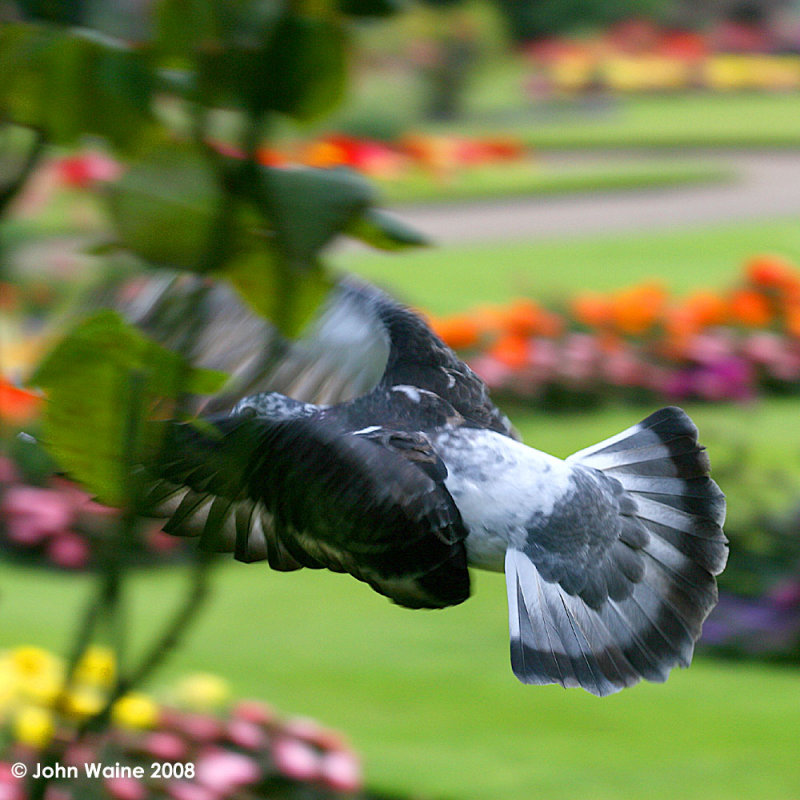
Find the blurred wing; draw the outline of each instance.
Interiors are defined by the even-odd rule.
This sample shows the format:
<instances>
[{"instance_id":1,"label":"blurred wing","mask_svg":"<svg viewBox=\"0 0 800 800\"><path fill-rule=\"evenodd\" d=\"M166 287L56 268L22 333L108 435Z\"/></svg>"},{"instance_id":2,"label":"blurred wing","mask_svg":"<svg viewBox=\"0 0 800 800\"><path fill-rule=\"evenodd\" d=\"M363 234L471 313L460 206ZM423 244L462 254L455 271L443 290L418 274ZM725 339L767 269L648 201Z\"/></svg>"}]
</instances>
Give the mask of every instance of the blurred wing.
<instances>
[{"instance_id":1,"label":"blurred wing","mask_svg":"<svg viewBox=\"0 0 800 800\"><path fill-rule=\"evenodd\" d=\"M159 514L172 514L165 530L201 535L205 548L231 550L242 560L266 558L275 569L324 568L351 574L400 604L410 607L441 607L461 602L470 595L464 540L466 533L456 506L443 484L446 470L423 436L387 431L383 436L342 433L310 418L276 422L258 418L227 417L199 427L188 423L169 423L163 458L147 468L156 479L149 501ZM198 519L203 531L193 527Z\"/></svg>"},{"instance_id":2,"label":"blurred wing","mask_svg":"<svg viewBox=\"0 0 800 800\"><path fill-rule=\"evenodd\" d=\"M208 401L203 410L208 413L229 408L242 397L265 391L276 391L304 402L333 405L363 395L381 383L386 387L405 384L432 391L448 401L470 424L519 438L506 417L491 402L486 385L433 332L424 320L378 288L348 276L332 290L307 335L297 342L287 342L271 326L248 309L230 287L218 282L206 292L202 315L205 321L191 345L190 358L200 366L225 371L234 377L226 394ZM168 346L177 344L173 339L183 328L174 321L186 316L198 277L136 279L106 299L159 341Z\"/></svg>"}]
</instances>

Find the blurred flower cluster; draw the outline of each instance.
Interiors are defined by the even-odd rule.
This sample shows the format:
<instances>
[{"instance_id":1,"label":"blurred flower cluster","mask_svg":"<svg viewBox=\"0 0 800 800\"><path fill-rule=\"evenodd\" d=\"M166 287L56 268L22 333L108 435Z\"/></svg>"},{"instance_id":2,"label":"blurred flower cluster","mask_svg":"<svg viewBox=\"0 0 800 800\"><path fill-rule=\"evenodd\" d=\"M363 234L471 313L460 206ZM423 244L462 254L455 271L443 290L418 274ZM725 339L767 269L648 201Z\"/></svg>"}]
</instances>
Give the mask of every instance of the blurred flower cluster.
<instances>
[{"instance_id":1,"label":"blurred flower cluster","mask_svg":"<svg viewBox=\"0 0 800 800\"><path fill-rule=\"evenodd\" d=\"M26 782L12 775L11 765L20 762L32 770L44 763L55 746L64 745L60 766L78 768L69 774L56 775L45 793L46 800L77 800L88 797L122 800L212 800L271 797L301 798L363 797L361 760L340 734L305 718L281 719L271 707L251 699L232 703L226 682L208 673L188 676L165 693L165 703L139 691L122 696L110 708L112 723L107 732L73 736L87 718L103 710L116 678L116 663L111 649L92 645L79 660L66 687L66 664L47 651L35 646L21 646L0 654L0 727L4 744L0 759L0 796L6 800L26 800ZM108 776L91 777L86 775L86 764L116 767ZM143 777L134 777L133 767L142 767ZM154 777L153 763L160 764L159 777Z\"/></svg>"},{"instance_id":2,"label":"blurred flower cluster","mask_svg":"<svg viewBox=\"0 0 800 800\"><path fill-rule=\"evenodd\" d=\"M797 53L797 41L781 41L780 32L754 25L726 22L706 31L663 28L650 21L639 19L621 23L603 32L589 36L540 40L530 45L528 54L535 71L529 88L535 93L554 92L569 94L605 89L617 92L641 92L699 88L717 91L748 90L795 90L800 88L800 57Z\"/></svg>"},{"instance_id":3,"label":"blurred flower cluster","mask_svg":"<svg viewBox=\"0 0 800 800\"><path fill-rule=\"evenodd\" d=\"M741 281L728 291L698 290L684 297L672 297L660 283L647 282L612 292L581 292L556 313L525 297L502 307L481 307L467 313L431 320L433 327L446 342L459 351L491 388L545 404L589 404L610 395L636 400L717 401L749 399L766 392L800 391L800 270L780 257L762 254L747 261Z\"/></svg>"},{"instance_id":4,"label":"blurred flower cluster","mask_svg":"<svg viewBox=\"0 0 800 800\"><path fill-rule=\"evenodd\" d=\"M80 570L94 567L105 552L104 544L120 514L120 510L99 504L73 483L58 477L36 478L33 485L23 477L17 465L11 458L0 456L0 550L32 564L72 570ZM186 546L181 540L162 532L161 523L141 521L126 557L136 564L147 564L180 558Z\"/></svg>"},{"instance_id":5,"label":"blurred flower cluster","mask_svg":"<svg viewBox=\"0 0 800 800\"><path fill-rule=\"evenodd\" d=\"M798 662L800 658L800 580L796 577L787 577L761 596L752 597L721 591L719 601L704 626L701 643L702 647L727 656Z\"/></svg>"},{"instance_id":6,"label":"blurred flower cluster","mask_svg":"<svg viewBox=\"0 0 800 800\"><path fill-rule=\"evenodd\" d=\"M404 177L409 171L417 170L436 178L442 178L459 169L500 162L516 161L525 157L525 150L521 142L513 136L470 137L451 135L434 135L419 133L410 133L393 142L386 142L343 134L332 133L281 150L263 149L259 151L259 159L264 165L281 166L300 165L319 168L347 167L376 178L392 180ZM225 145L217 144L217 148L230 156L241 155Z\"/></svg>"}]
</instances>

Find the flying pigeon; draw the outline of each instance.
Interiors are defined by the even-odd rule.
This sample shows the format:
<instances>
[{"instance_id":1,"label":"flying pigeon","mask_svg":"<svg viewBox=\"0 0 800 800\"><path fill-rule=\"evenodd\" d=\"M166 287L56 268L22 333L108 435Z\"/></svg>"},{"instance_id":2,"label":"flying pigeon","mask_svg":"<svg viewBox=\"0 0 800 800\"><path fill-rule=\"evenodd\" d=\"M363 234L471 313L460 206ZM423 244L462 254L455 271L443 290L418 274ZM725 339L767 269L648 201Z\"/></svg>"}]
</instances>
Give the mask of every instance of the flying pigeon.
<instances>
[{"instance_id":1,"label":"flying pigeon","mask_svg":"<svg viewBox=\"0 0 800 800\"><path fill-rule=\"evenodd\" d=\"M272 569L324 568L353 575L396 603L409 608L442 608L463 602L470 594L469 567L506 572L512 665L523 683L580 687L602 697L642 680L664 681L673 665L688 666L703 622L717 601L716 578L727 560L724 495L709 476L710 465L691 419L679 408L663 408L621 433L562 460L522 444L507 418L493 404L484 383L434 333L422 318L373 286L351 278L342 280L310 340L271 375L286 392L260 391L242 398L228 411L166 425L161 455L149 466L153 512L170 517L165 529L176 534L201 535L202 546L232 551L239 561L267 560Z\"/></svg>"}]
</instances>

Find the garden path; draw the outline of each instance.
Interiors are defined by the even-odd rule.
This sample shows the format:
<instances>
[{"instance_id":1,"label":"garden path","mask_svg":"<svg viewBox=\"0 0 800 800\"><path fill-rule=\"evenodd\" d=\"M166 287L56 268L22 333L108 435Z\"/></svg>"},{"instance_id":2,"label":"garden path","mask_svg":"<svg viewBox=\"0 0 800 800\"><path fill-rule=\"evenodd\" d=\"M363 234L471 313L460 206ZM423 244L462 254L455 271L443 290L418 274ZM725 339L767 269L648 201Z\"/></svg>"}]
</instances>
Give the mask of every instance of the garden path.
<instances>
[{"instance_id":1,"label":"garden path","mask_svg":"<svg viewBox=\"0 0 800 800\"><path fill-rule=\"evenodd\" d=\"M714 160L733 169L738 177L731 182L713 185L541 197L476 203L406 207L395 209L399 216L436 242L465 242L520 239L552 235L560 236L665 228L698 224L746 220L800 214L800 151L698 153L690 157ZM552 154L542 158L554 164L602 159L602 154ZM677 152L675 158L685 162L689 156L686 152ZM631 159L642 156L630 154Z\"/></svg>"}]
</instances>

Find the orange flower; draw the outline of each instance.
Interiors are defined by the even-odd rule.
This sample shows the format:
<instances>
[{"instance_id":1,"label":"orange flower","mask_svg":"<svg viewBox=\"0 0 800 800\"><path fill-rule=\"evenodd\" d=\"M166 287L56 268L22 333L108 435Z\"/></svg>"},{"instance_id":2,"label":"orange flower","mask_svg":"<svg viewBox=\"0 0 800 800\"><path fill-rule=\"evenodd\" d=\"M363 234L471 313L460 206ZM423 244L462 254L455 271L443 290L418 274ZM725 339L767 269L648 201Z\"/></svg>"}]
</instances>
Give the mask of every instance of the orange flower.
<instances>
[{"instance_id":1,"label":"orange flower","mask_svg":"<svg viewBox=\"0 0 800 800\"><path fill-rule=\"evenodd\" d=\"M348 165L348 154L344 148L332 142L324 140L313 142L306 147L300 159L302 163L308 166L320 168L331 168L339 166Z\"/></svg>"},{"instance_id":2,"label":"orange flower","mask_svg":"<svg viewBox=\"0 0 800 800\"><path fill-rule=\"evenodd\" d=\"M754 289L739 289L732 293L729 301L730 313L733 320L749 327L763 327L769 324L772 316L769 301L764 295Z\"/></svg>"},{"instance_id":3,"label":"orange flower","mask_svg":"<svg viewBox=\"0 0 800 800\"><path fill-rule=\"evenodd\" d=\"M37 413L42 402L42 398L37 394L18 388L0 375L0 417L15 422L25 422L33 418Z\"/></svg>"},{"instance_id":4,"label":"orange flower","mask_svg":"<svg viewBox=\"0 0 800 800\"><path fill-rule=\"evenodd\" d=\"M501 363L513 369L519 369L529 363L530 357L530 343L528 339L515 334L506 334L498 339L489 350L489 355Z\"/></svg>"},{"instance_id":5,"label":"orange flower","mask_svg":"<svg viewBox=\"0 0 800 800\"><path fill-rule=\"evenodd\" d=\"M724 324L728 316L728 305L723 297L711 291L705 290L699 290L689 295L684 302L684 307L687 317L699 328Z\"/></svg>"},{"instance_id":6,"label":"orange flower","mask_svg":"<svg viewBox=\"0 0 800 800\"><path fill-rule=\"evenodd\" d=\"M797 288L800 284L800 277L797 271L791 263L777 255L760 255L750 259L745 266L746 273L748 280L758 287L769 288L786 289Z\"/></svg>"},{"instance_id":7,"label":"orange flower","mask_svg":"<svg viewBox=\"0 0 800 800\"><path fill-rule=\"evenodd\" d=\"M506 319L506 312L500 307L492 305L482 305L474 309L471 315L482 333L498 333L504 330Z\"/></svg>"},{"instance_id":8,"label":"orange flower","mask_svg":"<svg viewBox=\"0 0 800 800\"><path fill-rule=\"evenodd\" d=\"M432 318L428 320L434 332L447 344L454 349L466 349L477 345L481 330L478 323L471 315L463 314L442 318Z\"/></svg>"},{"instance_id":9,"label":"orange flower","mask_svg":"<svg viewBox=\"0 0 800 800\"><path fill-rule=\"evenodd\" d=\"M647 283L617 292L613 300L613 315L616 326L621 332L632 335L640 335L650 329L660 316L663 310L667 295L663 287L657 283Z\"/></svg>"},{"instance_id":10,"label":"orange flower","mask_svg":"<svg viewBox=\"0 0 800 800\"><path fill-rule=\"evenodd\" d=\"M786 310L785 317L785 327L787 332L793 337L800 338L800 307L795 306Z\"/></svg>"},{"instance_id":11,"label":"orange flower","mask_svg":"<svg viewBox=\"0 0 800 800\"><path fill-rule=\"evenodd\" d=\"M260 164L267 166L277 167L286 165L288 162L286 155L279 151L268 147L262 147L257 150L257 159Z\"/></svg>"},{"instance_id":12,"label":"orange flower","mask_svg":"<svg viewBox=\"0 0 800 800\"><path fill-rule=\"evenodd\" d=\"M599 327L609 324L612 318L612 303L608 296L595 292L586 292L578 294L572 301L571 306L572 313L579 322L590 327Z\"/></svg>"},{"instance_id":13,"label":"orange flower","mask_svg":"<svg viewBox=\"0 0 800 800\"><path fill-rule=\"evenodd\" d=\"M533 300L526 298L521 298L514 301L507 307L504 322L506 332L524 337L533 335L539 332L544 312Z\"/></svg>"}]
</instances>

